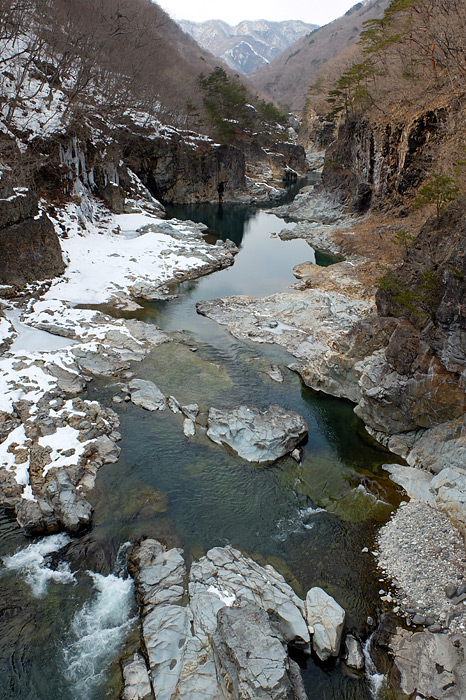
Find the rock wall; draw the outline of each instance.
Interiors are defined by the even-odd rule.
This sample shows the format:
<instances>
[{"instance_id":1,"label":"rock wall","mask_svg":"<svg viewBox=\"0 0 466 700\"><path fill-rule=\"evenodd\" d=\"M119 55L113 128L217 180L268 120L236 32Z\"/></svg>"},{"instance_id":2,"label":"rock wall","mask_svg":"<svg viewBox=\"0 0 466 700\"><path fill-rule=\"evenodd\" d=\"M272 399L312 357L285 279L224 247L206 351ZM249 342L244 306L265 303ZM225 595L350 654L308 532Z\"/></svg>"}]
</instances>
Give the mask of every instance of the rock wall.
<instances>
[{"instance_id":1,"label":"rock wall","mask_svg":"<svg viewBox=\"0 0 466 700\"><path fill-rule=\"evenodd\" d=\"M119 137L122 144L122 154L125 161L141 180L153 195L165 202L177 202L188 203L206 201L216 201L218 197L217 187L220 181L225 182L225 199L231 199L234 194L245 190L245 155L238 149L232 146L222 146L206 140L186 140L175 134L169 139L162 137L145 137L128 131Z\"/></svg>"},{"instance_id":2,"label":"rock wall","mask_svg":"<svg viewBox=\"0 0 466 700\"><path fill-rule=\"evenodd\" d=\"M37 280L44 280L63 273L65 266L62 257L60 244L52 223L45 214L39 214L36 197L28 190L21 188L7 188L6 193L10 195L0 199L0 283L19 286Z\"/></svg>"},{"instance_id":3,"label":"rock wall","mask_svg":"<svg viewBox=\"0 0 466 700\"><path fill-rule=\"evenodd\" d=\"M421 230L412 247L407 250L403 264L389 276L376 295L378 315L396 320L396 327L383 351L377 353L365 361L360 382L362 394L357 412L369 426L378 431L394 433L431 427L460 417L466 412L466 314L464 306L466 295L466 244L465 203L451 206L439 219L431 218Z\"/></svg>"},{"instance_id":4,"label":"rock wall","mask_svg":"<svg viewBox=\"0 0 466 700\"><path fill-rule=\"evenodd\" d=\"M398 204L402 204L402 196L415 188L424 178L426 173L430 170L436 146L441 139L449 114L443 109L425 111L407 123L388 122L373 125L368 119L360 117L349 118L340 125L336 139L327 150L321 185L323 189L332 191L334 195L341 203L345 203L353 213L361 213L367 210L374 199L386 196Z\"/></svg>"},{"instance_id":5,"label":"rock wall","mask_svg":"<svg viewBox=\"0 0 466 700\"><path fill-rule=\"evenodd\" d=\"M64 135L52 142L43 142L40 147L49 154L49 161L37 176L39 188L44 189L54 183L55 190L69 195L74 193L77 179L93 194L102 199L109 208L117 214L125 211L125 199L133 199L138 194L134 174L138 176L153 197L164 202L192 203L218 200L217 186L221 180L225 183L224 200L231 199L246 191L244 153L232 146L222 146L192 132L179 132L172 128L144 129L133 125L109 131L102 127L92 132L88 129L82 128Z\"/></svg>"}]
</instances>

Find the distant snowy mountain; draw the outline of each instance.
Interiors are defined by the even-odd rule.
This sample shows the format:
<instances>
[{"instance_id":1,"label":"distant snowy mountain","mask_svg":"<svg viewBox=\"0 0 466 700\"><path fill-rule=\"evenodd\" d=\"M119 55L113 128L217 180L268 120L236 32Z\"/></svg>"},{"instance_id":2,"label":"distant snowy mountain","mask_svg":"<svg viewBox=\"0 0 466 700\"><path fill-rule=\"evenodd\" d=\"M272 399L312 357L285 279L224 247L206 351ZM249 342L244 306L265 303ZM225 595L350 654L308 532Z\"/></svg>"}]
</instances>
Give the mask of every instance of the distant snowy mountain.
<instances>
[{"instance_id":1,"label":"distant snowy mountain","mask_svg":"<svg viewBox=\"0 0 466 700\"><path fill-rule=\"evenodd\" d=\"M178 24L185 32L189 34L204 48L223 60L230 68L241 73L248 75L267 64L297 40L313 31L318 25L308 24L298 20L293 20L278 22L264 20L250 21L243 21L234 27L220 20L211 20L203 22L195 22L181 19Z\"/></svg>"}]
</instances>

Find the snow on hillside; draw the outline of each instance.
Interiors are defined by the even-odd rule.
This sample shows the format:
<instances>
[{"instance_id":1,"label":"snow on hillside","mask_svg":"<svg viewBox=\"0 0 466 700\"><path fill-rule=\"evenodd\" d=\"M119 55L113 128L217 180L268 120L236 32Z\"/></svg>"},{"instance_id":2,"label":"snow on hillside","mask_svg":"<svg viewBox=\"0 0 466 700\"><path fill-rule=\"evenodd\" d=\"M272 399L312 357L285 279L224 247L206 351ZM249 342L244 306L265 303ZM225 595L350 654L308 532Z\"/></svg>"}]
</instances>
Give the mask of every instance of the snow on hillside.
<instances>
[{"instance_id":1,"label":"snow on hillside","mask_svg":"<svg viewBox=\"0 0 466 700\"><path fill-rule=\"evenodd\" d=\"M216 20L211 20L204 22L194 22L180 19L179 24L184 31L189 34L203 47L209 50L216 56L223 59L229 67L242 73L249 75L260 67L267 64L280 53L285 50L298 39L312 32L318 25L309 24L298 20L292 20L280 22L274 22L266 20L244 21L235 26Z\"/></svg>"}]
</instances>

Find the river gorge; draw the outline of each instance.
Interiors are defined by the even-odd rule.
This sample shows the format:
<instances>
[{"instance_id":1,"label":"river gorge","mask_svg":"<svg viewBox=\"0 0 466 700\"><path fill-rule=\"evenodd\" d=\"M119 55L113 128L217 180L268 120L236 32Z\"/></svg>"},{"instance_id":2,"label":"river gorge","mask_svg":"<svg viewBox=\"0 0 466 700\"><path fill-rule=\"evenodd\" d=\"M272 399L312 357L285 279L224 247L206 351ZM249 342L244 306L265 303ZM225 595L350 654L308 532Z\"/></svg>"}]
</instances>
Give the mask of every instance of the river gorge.
<instances>
[{"instance_id":1,"label":"river gorge","mask_svg":"<svg viewBox=\"0 0 466 700\"><path fill-rule=\"evenodd\" d=\"M371 553L378 528L385 523L402 497L381 465L399 460L372 442L349 402L307 389L297 374L287 368L294 358L278 346L237 340L224 328L196 313L195 302L242 293L258 297L287 290L293 280L292 267L309 259L325 266L339 259L313 250L304 240L281 240L277 233L295 227L269 212L246 205L223 204L171 208L166 215L208 223L208 240L231 239L240 249L232 267L169 288L169 301L146 301L135 311L119 311L109 306L95 307L117 318L135 319L178 335L177 340L154 348L138 365L114 378L97 377L88 385L84 397L115 409L120 421L121 453L117 463L101 467L90 499L94 509L92 529L81 536L53 535L29 544L15 522L2 516L0 555L4 564L1 571L2 605L1 669L11 684L0 695L42 700L53 695L81 700L115 698L120 691L118 660L138 648L138 624L132 584L126 573L125 556L132 543L148 536L183 549L189 563L211 548L231 544L262 564L271 563L302 598L310 587L320 586L346 610L346 629L363 641L375 630L384 608L379 591L385 587ZM201 413L212 407L228 409L245 403L264 410L274 404L302 415L309 427L309 435L299 462L288 455L267 466L248 463L229 450L208 441L201 426L192 439L185 436L180 412L148 412L127 400L128 382L132 376L155 382L164 395L175 397L181 405L198 404ZM374 666L366 669L369 677L346 666L339 658L324 663L295 650L309 699L334 698L353 700L375 697L371 673L380 681Z\"/></svg>"}]
</instances>

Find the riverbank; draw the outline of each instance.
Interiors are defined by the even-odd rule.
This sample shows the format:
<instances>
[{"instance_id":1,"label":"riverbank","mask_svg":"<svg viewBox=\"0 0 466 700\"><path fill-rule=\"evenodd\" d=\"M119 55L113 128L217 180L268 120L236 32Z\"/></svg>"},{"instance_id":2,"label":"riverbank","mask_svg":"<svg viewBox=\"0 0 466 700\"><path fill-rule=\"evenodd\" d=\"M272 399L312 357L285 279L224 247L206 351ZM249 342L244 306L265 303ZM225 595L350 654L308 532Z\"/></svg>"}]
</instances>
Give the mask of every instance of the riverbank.
<instances>
[{"instance_id":1,"label":"riverbank","mask_svg":"<svg viewBox=\"0 0 466 700\"><path fill-rule=\"evenodd\" d=\"M134 214L113 215L89 196L80 206L71 204L55 212L54 224L61 237L63 253L68 262L66 274L52 281L29 286L14 302L5 301L1 329L3 346L8 348L0 360L1 401L0 410L2 433L0 479L0 505L14 511L19 523L28 534L52 533L63 528L73 535L89 526L93 510L87 497L94 485L98 468L103 464L115 462L119 453L118 417L115 412L96 403L75 398L95 375L113 376L128 369L131 362L140 361L157 345L174 340L154 327L137 321L111 318L102 313L75 307L106 303L115 308L138 309L133 298L163 298L167 296L169 283L198 277L232 264L237 250L231 241L212 246L203 240L204 225L160 219L142 200ZM64 340L57 345L56 336Z\"/></svg>"},{"instance_id":2,"label":"riverbank","mask_svg":"<svg viewBox=\"0 0 466 700\"><path fill-rule=\"evenodd\" d=\"M427 665L441 662L444 646L434 647L439 633L444 631L449 655L449 697L462 698L461 664L456 649L464 644L463 582L465 553L464 540L465 517L464 428L462 418L406 433L406 418L398 406L384 408L385 422L377 413L377 401L383 402L383 388L391 370L394 383L399 380L391 367L381 369L387 346L397 327L396 319L376 317L374 296L381 266L401 260L404 252L403 227L387 215L370 216L359 220L349 220L336 208L327 208L325 200L308 189L291 205L279 211L298 223L292 232L284 232L283 236L303 238L316 247L345 257L344 261L323 269L308 263L295 267L296 291L259 299L235 296L199 303L197 311L225 326L236 337L259 343L274 343L286 348L297 360L290 367L299 373L307 385L330 394L348 398L358 404L356 411L368 425L368 433L408 461L410 468L390 466L393 479L407 490L412 502L397 511L379 536L380 553L378 559L392 591L381 590L381 600L418 629L428 628L421 653L419 637L407 640L400 629L390 648L399 672L403 667L402 687L407 693L416 690L416 673L403 665L403 659L420 654ZM431 679L422 685L422 695L437 697L436 684ZM446 599L445 589L456 586L452 599Z\"/></svg>"}]
</instances>

